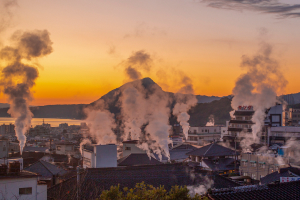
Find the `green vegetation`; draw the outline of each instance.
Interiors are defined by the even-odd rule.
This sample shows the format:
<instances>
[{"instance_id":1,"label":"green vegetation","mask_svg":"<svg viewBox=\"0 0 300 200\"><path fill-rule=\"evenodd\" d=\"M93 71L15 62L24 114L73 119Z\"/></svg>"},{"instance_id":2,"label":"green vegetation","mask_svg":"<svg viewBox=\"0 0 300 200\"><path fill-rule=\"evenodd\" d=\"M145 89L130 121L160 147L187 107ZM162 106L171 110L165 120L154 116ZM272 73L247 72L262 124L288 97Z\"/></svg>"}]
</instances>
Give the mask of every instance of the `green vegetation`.
<instances>
[{"instance_id":1,"label":"green vegetation","mask_svg":"<svg viewBox=\"0 0 300 200\"><path fill-rule=\"evenodd\" d=\"M123 192L118 184L118 186L113 186L108 190L103 191L98 200L133 200L131 199L138 200L154 200L158 199L163 200L179 200L177 199L186 200L208 200L208 197L203 196L205 197L200 196L197 194L193 197L189 196L189 191L185 185L185 187L173 186L171 190L168 193L167 191L164 187L164 186L157 187L157 188L151 185L147 185L143 182L141 183L137 183L135 187L136 188L128 189L127 187L123 188Z\"/></svg>"}]
</instances>

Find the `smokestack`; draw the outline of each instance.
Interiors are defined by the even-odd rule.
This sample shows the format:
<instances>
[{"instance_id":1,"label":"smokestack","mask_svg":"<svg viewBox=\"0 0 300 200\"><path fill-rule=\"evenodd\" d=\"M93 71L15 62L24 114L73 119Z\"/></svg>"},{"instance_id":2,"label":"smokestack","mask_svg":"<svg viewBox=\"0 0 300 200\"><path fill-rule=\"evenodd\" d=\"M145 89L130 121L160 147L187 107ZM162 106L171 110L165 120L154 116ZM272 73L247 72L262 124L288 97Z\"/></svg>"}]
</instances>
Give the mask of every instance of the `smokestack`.
<instances>
[{"instance_id":1,"label":"smokestack","mask_svg":"<svg viewBox=\"0 0 300 200\"><path fill-rule=\"evenodd\" d=\"M8 64L2 70L0 85L3 89L2 91L7 97L10 104L10 108L8 112L15 120L15 129L17 137L20 143L20 153L21 155L26 142L25 132L30 128L33 115L28 107L33 98L30 90L35 85L35 81L38 76L38 71L35 65L25 64L22 62L25 60L29 62L33 59L50 54L52 51L52 43L49 36L49 32L46 30L41 31L37 30L30 32L16 32L11 38L15 45L16 46L7 46L0 50L0 59Z\"/></svg>"}]
</instances>

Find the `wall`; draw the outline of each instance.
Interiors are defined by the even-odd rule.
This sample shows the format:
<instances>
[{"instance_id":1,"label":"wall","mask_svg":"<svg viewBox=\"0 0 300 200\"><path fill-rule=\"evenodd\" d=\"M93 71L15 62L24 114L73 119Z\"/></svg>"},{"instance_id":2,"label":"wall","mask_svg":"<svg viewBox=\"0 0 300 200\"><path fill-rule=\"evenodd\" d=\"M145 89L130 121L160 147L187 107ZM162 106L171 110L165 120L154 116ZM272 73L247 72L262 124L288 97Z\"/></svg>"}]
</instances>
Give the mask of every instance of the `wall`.
<instances>
[{"instance_id":1,"label":"wall","mask_svg":"<svg viewBox=\"0 0 300 200\"><path fill-rule=\"evenodd\" d=\"M117 167L117 146L113 144L111 145L95 145L94 148L95 155L96 159L95 158L96 168Z\"/></svg>"},{"instance_id":2,"label":"wall","mask_svg":"<svg viewBox=\"0 0 300 200\"><path fill-rule=\"evenodd\" d=\"M45 184L41 184L43 185L37 185L37 194L38 192L37 197L37 199L40 200L46 200L47 198L47 185Z\"/></svg>"},{"instance_id":3,"label":"wall","mask_svg":"<svg viewBox=\"0 0 300 200\"><path fill-rule=\"evenodd\" d=\"M86 151L88 150L83 149L82 153L83 161L83 168L94 168L96 167L95 162L95 157L94 152Z\"/></svg>"},{"instance_id":4,"label":"wall","mask_svg":"<svg viewBox=\"0 0 300 200\"><path fill-rule=\"evenodd\" d=\"M138 144L132 143L123 143L123 157L130 155L132 153L146 153L146 151L141 149L136 146ZM129 147L130 149L130 150L128 149ZM125 149L127 148L128 150Z\"/></svg>"},{"instance_id":5,"label":"wall","mask_svg":"<svg viewBox=\"0 0 300 200\"><path fill-rule=\"evenodd\" d=\"M26 178L6 179L1 179L0 182L0 199L11 199L26 200L30 199L34 200L36 199L41 200L45 200L48 198L45 198L45 194L40 194L37 198L37 177L33 177L35 178ZM19 195L19 188L29 188L27 187L32 187L32 194L29 194ZM41 191L42 192L44 188L40 186L39 191ZM48 194L45 191L46 195Z\"/></svg>"}]
</instances>

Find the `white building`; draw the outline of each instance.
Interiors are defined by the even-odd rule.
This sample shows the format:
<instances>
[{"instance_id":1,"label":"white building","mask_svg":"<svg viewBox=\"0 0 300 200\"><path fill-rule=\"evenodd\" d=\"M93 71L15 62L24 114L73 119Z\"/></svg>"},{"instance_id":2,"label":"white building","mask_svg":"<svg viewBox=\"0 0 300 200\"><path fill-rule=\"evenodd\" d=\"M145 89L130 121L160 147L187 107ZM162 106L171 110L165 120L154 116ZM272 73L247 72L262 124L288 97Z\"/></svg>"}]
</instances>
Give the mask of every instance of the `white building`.
<instances>
[{"instance_id":1,"label":"white building","mask_svg":"<svg viewBox=\"0 0 300 200\"><path fill-rule=\"evenodd\" d=\"M101 145L85 146L82 151L83 163L83 168L102 168L113 167L117 167L117 146L114 144L109 144L107 145Z\"/></svg>"},{"instance_id":2,"label":"white building","mask_svg":"<svg viewBox=\"0 0 300 200\"><path fill-rule=\"evenodd\" d=\"M188 135L188 138L186 142L189 143L197 145L203 145L207 143L210 143L214 141L219 141L221 137L221 126L205 126L201 127L190 127Z\"/></svg>"},{"instance_id":3,"label":"white building","mask_svg":"<svg viewBox=\"0 0 300 200\"><path fill-rule=\"evenodd\" d=\"M146 151L141 149L138 146L137 148L138 140L130 140L128 141L123 141L123 157L127 156L131 154L146 153Z\"/></svg>"},{"instance_id":4,"label":"white building","mask_svg":"<svg viewBox=\"0 0 300 200\"><path fill-rule=\"evenodd\" d=\"M293 138L297 140L300 140L300 127L290 126L282 126L280 127L268 127L267 131L268 139L268 145L273 145L271 144L278 143L285 144L289 139Z\"/></svg>"},{"instance_id":5,"label":"white building","mask_svg":"<svg viewBox=\"0 0 300 200\"><path fill-rule=\"evenodd\" d=\"M7 199L11 199L26 200L30 199L37 200L46 200L47 198L47 186L46 184L42 184L38 182L38 175L35 173L30 172L26 171L23 171L19 173L21 174L15 175L0 175L0 199L6 200Z\"/></svg>"}]
</instances>

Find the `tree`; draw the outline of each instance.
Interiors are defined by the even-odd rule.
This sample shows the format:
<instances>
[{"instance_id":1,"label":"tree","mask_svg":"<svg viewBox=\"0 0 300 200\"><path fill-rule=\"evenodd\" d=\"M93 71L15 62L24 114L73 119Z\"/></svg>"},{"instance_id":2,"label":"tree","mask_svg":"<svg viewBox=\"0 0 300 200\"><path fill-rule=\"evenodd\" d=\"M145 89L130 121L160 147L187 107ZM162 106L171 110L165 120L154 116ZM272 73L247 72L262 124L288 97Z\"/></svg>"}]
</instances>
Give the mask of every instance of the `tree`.
<instances>
[{"instance_id":1,"label":"tree","mask_svg":"<svg viewBox=\"0 0 300 200\"><path fill-rule=\"evenodd\" d=\"M169 192L163 187L165 186L155 187L151 185L147 185L143 182L141 183L137 183L135 187L135 188L128 189L127 187L123 188L123 192L118 184L118 186L111 186L110 190L104 190L98 199L99 200L133 200L131 199L138 200L143 200L145 199L150 200L154 200L158 199L163 200L179 200L177 199L186 200L208 200L208 197L204 196L199 196L198 194L193 197L189 196L189 191L185 185L184 187L178 186L173 186Z\"/></svg>"}]
</instances>

